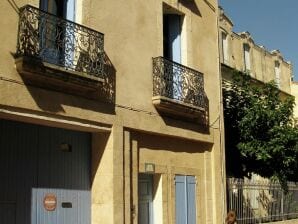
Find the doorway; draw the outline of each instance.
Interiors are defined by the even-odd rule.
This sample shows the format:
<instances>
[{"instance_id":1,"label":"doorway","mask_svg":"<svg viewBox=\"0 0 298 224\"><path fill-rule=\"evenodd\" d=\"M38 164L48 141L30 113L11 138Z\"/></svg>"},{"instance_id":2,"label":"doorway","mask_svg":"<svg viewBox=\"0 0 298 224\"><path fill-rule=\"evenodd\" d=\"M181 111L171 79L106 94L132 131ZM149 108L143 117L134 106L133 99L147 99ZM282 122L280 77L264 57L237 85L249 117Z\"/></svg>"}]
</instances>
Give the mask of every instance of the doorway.
<instances>
[{"instance_id":1,"label":"doorway","mask_svg":"<svg viewBox=\"0 0 298 224\"><path fill-rule=\"evenodd\" d=\"M138 195L139 199L138 208L138 223L147 224L153 224L153 175L147 174L139 174L138 185Z\"/></svg>"},{"instance_id":2,"label":"doorway","mask_svg":"<svg viewBox=\"0 0 298 224\"><path fill-rule=\"evenodd\" d=\"M1 179L0 186L0 224L91 224L91 184L90 179L91 135L87 133L63 129L30 124L0 119L0 175Z\"/></svg>"},{"instance_id":3,"label":"doorway","mask_svg":"<svg viewBox=\"0 0 298 224\"><path fill-rule=\"evenodd\" d=\"M40 9L50 14L43 18L40 19L40 31L41 56L45 62L51 63L51 64L63 66L72 65L73 61L74 55L75 29L75 25L71 23L75 21L76 0L40 0ZM70 21L70 22L66 22L65 20Z\"/></svg>"}]
</instances>

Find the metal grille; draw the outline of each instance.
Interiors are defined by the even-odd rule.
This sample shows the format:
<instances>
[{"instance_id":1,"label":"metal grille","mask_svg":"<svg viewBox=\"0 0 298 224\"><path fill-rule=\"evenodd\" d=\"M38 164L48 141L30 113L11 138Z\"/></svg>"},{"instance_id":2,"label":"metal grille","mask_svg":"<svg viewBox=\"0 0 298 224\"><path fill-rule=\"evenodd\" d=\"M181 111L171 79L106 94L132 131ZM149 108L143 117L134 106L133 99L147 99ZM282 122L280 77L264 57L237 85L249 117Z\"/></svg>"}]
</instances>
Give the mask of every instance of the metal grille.
<instances>
[{"instance_id":1,"label":"metal grille","mask_svg":"<svg viewBox=\"0 0 298 224\"><path fill-rule=\"evenodd\" d=\"M298 185L294 183L288 183L289 191L286 195L282 190L280 185L265 179L260 181L244 179L228 178L227 183L228 199L227 203L228 210L233 210L236 212L238 224L247 224L262 223L294 219L298 218Z\"/></svg>"},{"instance_id":2,"label":"metal grille","mask_svg":"<svg viewBox=\"0 0 298 224\"><path fill-rule=\"evenodd\" d=\"M195 106L205 108L206 102L206 98L204 92L204 83L203 74L195 70L164 58L162 57L153 58L153 96L162 96Z\"/></svg>"},{"instance_id":3,"label":"metal grille","mask_svg":"<svg viewBox=\"0 0 298 224\"><path fill-rule=\"evenodd\" d=\"M55 65L63 67L66 69L85 73L88 75L99 77L102 75L103 67L104 39L103 34L86 27L58 17L31 6L27 5L20 9L19 29L17 51L17 56L30 56Z\"/></svg>"}]
</instances>

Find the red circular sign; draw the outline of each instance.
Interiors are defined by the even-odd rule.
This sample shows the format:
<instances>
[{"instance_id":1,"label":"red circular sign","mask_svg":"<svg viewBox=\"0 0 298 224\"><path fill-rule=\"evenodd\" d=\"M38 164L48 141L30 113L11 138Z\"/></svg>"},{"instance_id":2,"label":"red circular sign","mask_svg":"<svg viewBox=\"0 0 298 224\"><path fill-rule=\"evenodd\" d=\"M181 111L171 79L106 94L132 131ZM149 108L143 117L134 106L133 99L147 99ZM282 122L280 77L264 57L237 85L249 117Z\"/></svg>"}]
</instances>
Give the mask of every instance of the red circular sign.
<instances>
[{"instance_id":1,"label":"red circular sign","mask_svg":"<svg viewBox=\"0 0 298 224\"><path fill-rule=\"evenodd\" d=\"M57 199L55 194L46 194L43 201L44 207L47 211L54 211L56 209L57 203Z\"/></svg>"}]
</instances>

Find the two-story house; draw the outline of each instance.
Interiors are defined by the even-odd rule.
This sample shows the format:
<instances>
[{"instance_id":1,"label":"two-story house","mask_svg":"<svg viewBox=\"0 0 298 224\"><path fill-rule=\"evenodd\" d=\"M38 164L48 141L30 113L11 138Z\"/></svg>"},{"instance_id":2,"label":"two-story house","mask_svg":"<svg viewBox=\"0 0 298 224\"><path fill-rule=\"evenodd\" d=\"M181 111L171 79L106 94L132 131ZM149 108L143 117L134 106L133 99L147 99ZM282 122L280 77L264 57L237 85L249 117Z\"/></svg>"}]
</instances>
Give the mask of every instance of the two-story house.
<instances>
[{"instance_id":1,"label":"two-story house","mask_svg":"<svg viewBox=\"0 0 298 224\"><path fill-rule=\"evenodd\" d=\"M142 224L163 223L189 224L198 223L222 223L225 211L225 183L224 154L222 142L222 121L217 17L218 11L218 0L155 0L145 1L131 0L127 1L93 0L8 0L0 2L1 22L0 51L0 224L7 224L81 224L138 223Z\"/></svg>"}]
</instances>

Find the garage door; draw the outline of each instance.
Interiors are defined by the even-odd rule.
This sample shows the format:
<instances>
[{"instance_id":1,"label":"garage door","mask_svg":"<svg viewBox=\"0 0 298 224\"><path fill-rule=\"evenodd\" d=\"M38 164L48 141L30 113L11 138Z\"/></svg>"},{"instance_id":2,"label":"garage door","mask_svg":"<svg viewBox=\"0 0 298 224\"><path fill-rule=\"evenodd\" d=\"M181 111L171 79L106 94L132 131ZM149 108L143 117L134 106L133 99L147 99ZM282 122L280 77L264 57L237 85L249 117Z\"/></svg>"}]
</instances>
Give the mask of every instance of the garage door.
<instances>
[{"instance_id":1,"label":"garage door","mask_svg":"<svg viewBox=\"0 0 298 224\"><path fill-rule=\"evenodd\" d=\"M0 186L0 224L86 224L90 223L91 196L90 195L90 144L91 138L90 134L86 133L61 129L9 121L0 119L0 175L1 179Z\"/></svg>"}]
</instances>

